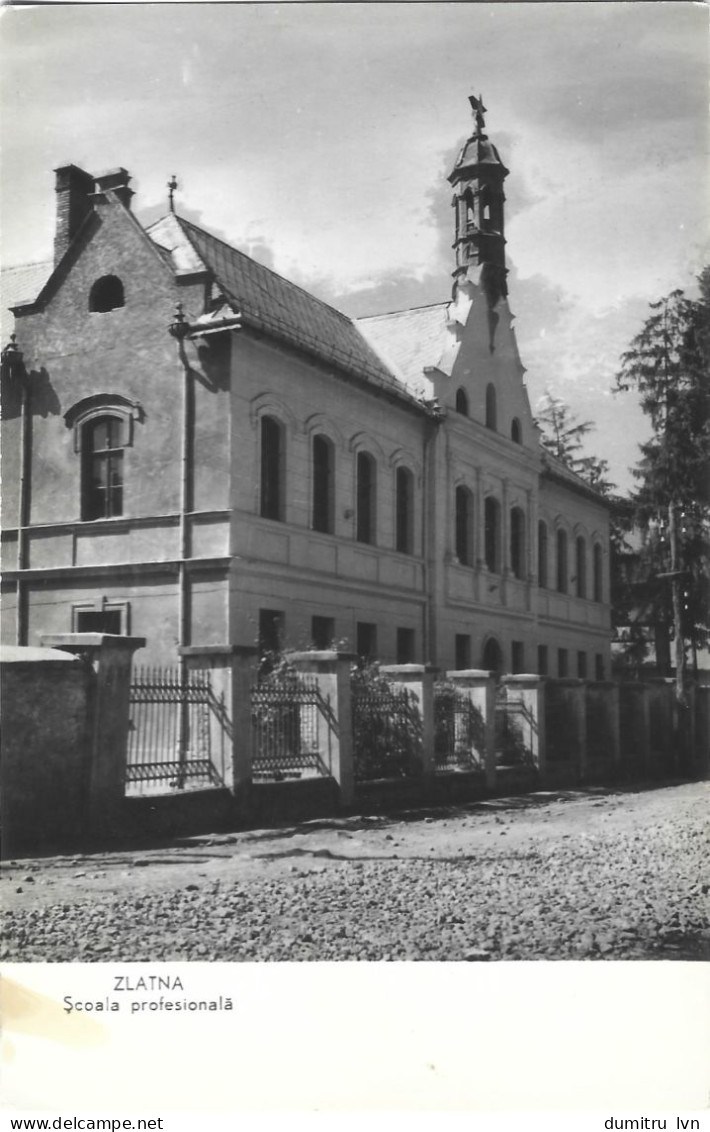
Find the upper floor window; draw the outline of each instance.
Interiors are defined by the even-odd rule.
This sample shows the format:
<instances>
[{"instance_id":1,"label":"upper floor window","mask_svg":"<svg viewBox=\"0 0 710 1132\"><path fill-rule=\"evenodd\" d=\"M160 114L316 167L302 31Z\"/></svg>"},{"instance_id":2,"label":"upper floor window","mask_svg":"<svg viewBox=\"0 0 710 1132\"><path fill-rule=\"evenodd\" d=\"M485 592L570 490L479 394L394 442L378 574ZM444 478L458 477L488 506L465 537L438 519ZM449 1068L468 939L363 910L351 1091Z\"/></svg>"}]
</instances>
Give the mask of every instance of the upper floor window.
<instances>
[{"instance_id":1,"label":"upper floor window","mask_svg":"<svg viewBox=\"0 0 710 1132\"><path fill-rule=\"evenodd\" d=\"M123 496L124 422L121 417L105 415L91 419L82 428L81 446L82 456L82 481L81 504L82 520L92 520L120 516L123 512Z\"/></svg>"},{"instance_id":2,"label":"upper floor window","mask_svg":"<svg viewBox=\"0 0 710 1132\"><path fill-rule=\"evenodd\" d=\"M376 503L376 464L374 459L369 453L360 451L357 455L356 476L356 539L361 542L371 544L375 543Z\"/></svg>"},{"instance_id":3,"label":"upper floor window","mask_svg":"<svg viewBox=\"0 0 710 1132\"><path fill-rule=\"evenodd\" d=\"M510 553L511 571L516 578L523 579L526 573L525 566L525 519L523 511L518 507L513 507L510 513Z\"/></svg>"},{"instance_id":4,"label":"upper floor window","mask_svg":"<svg viewBox=\"0 0 710 1132\"><path fill-rule=\"evenodd\" d=\"M561 529L557 531L557 590L561 593L567 593L568 589L568 566L567 535L565 531Z\"/></svg>"},{"instance_id":5,"label":"upper floor window","mask_svg":"<svg viewBox=\"0 0 710 1132\"><path fill-rule=\"evenodd\" d=\"M106 275L95 281L91 289L89 297L89 312L107 312L124 306L125 302L123 285L120 279L114 275Z\"/></svg>"},{"instance_id":6,"label":"upper floor window","mask_svg":"<svg viewBox=\"0 0 710 1132\"><path fill-rule=\"evenodd\" d=\"M456 412L467 417L469 414L469 406L468 397L463 387L456 390L455 405Z\"/></svg>"},{"instance_id":7,"label":"upper floor window","mask_svg":"<svg viewBox=\"0 0 710 1132\"><path fill-rule=\"evenodd\" d=\"M490 382L486 388L485 415L485 427L496 432L497 428L497 400L495 386Z\"/></svg>"},{"instance_id":8,"label":"upper floor window","mask_svg":"<svg viewBox=\"0 0 710 1132\"><path fill-rule=\"evenodd\" d=\"M277 520L284 520L284 448L283 427L279 421L270 416L262 416L261 421L261 448L260 513L262 517Z\"/></svg>"},{"instance_id":9,"label":"upper floor window","mask_svg":"<svg viewBox=\"0 0 710 1132\"><path fill-rule=\"evenodd\" d=\"M396 482L395 486L396 494L395 504L396 514L395 547L398 552L409 554L413 553L413 543L414 479L412 472L407 467L398 467L396 471Z\"/></svg>"},{"instance_id":10,"label":"upper floor window","mask_svg":"<svg viewBox=\"0 0 710 1132\"><path fill-rule=\"evenodd\" d=\"M541 587L547 587L548 583L548 533L547 524L541 520L538 524L538 585Z\"/></svg>"},{"instance_id":11,"label":"upper floor window","mask_svg":"<svg viewBox=\"0 0 710 1132\"><path fill-rule=\"evenodd\" d=\"M461 564L472 565L473 561L473 552L472 539L473 527L472 516L473 506L471 493L465 486L457 486L455 493L455 554Z\"/></svg>"},{"instance_id":12,"label":"upper floor window","mask_svg":"<svg viewBox=\"0 0 710 1132\"><path fill-rule=\"evenodd\" d=\"M513 418L511 425L511 437L512 441L518 444L522 444L522 427L519 418Z\"/></svg>"},{"instance_id":13,"label":"upper floor window","mask_svg":"<svg viewBox=\"0 0 710 1132\"><path fill-rule=\"evenodd\" d=\"M603 591L602 548L600 544L595 543L593 550L593 591L594 601L599 602L603 602Z\"/></svg>"},{"instance_id":14,"label":"upper floor window","mask_svg":"<svg viewBox=\"0 0 710 1132\"><path fill-rule=\"evenodd\" d=\"M334 527L334 450L332 442L325 435L315 435L312 442L313 499L312 522L314 530L325 533L333 533Z\"/></svg>"},{"instance_id":15,"label":"upper floor window","mask_svg":"<svg viewBox=\"0 0 710 1132\"><path fill-rule=\"evenodd\" d=\"M583 537L576 538L576 596L580 598L586 598L587 594L586 561L586 543Z\"/></svg>"},{"instance_id":16,"label":"upper floor window","mask_svg":"<svg viewBox=\"0 0 710 1132\"><path fill-rule=\"evenodd\" d=\"M500 568L500 504L492 497L487 497L484 506L485 561L489 571L498 572Z\"/></svg>"}]
</instances>

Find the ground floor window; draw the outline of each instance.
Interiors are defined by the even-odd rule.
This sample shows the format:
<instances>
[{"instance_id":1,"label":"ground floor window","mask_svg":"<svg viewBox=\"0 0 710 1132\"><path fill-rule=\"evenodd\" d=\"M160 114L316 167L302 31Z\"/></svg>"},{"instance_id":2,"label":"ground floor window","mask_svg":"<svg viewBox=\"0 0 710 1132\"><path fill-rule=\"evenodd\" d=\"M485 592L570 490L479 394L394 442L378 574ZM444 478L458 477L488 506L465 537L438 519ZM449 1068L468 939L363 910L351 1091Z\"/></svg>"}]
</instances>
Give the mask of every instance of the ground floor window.
<instances>
[{"instance_id":1,"label":"ground floor window","mask_svg":"<svg viewBox=\"0 0 710 1132\"><path fill-rule=\"evenodd\" d=\"M511 653L511 665L513 673L519 673L523 672L525 667L524 648L524 643L520 641L513 641Z\"/></svg>"},{"instance_id":2,"label":"ground floor window","mask_svg":"<svg viewBox=\"0 0 710 1132\"><path fill-rule=\"evenodd\" d=\"M596 654L595 659L595 679L602 682L605 678L605 672L604 659L601 654Z\"/></svg>"},{"instance_id":3,"label":"ground floor window","mask_svg":"<svg viewBox=\"0 0 710 1132\"><path fill-rule=\"evenodd\" d=\"M579 679L587 679L587 656L585 652L579 651L577 655L577 673Z\"/></svg>"},{"instance_id":4,"label":"ground floor window","mask_svg":"<svg viewBox=\"0 0 710 1132\"><path fill-rule=\"evenodd\" d=\"M396 642L397 652L397 664L408 664L414 662L415 650L415 630L407 628L398 628Z\"/></svg>"},{"instance_id":5,"label":"ground floor window","mask_svg":"<svg viewBox=\"0 0 710 1132\"><path fill-rule=\"evenodd\" d=\"M548 647L545 645L538 645L538 675L548 675L549 668L548 653Z\"/></svg>"},{"instance_id":6,"label":"ground floor window","mask_svg":"<svg viewBox=\"0 0 710 1132\"><path fill-rule=\"evenodd\" d=\"M268 609L259 609L258 644L260 657L280 651L283 645L285 620L283 611Z\"/></svg>"},{"instance_id":7,"label":"ground floor window","mask_svg":"<svg viewBox=\"0 0 710 1132\"><path fill-rule=\"evenodd\" d=\"M368 661L375 659L377 655L377 626L373 623L366 623L358 622L356 626L356 651L359 658Z\"/></svg>"},{"instance_id":8,"label":"ground floor window","mask_svg":"<svg viewBox=\"0 0 710 1132\"><path fill-rule=\"evenodd\" d=\"M568 650L564 648L558 648L558 678L566 678L568 675Z\"/></svg>"},{"instance_id":9,"label":"ground floor window","mask_svg":"<svg viewBox=\"0 0 710 1132\"><path fill-rule=\"evenodd\" d=\"M122 625L121 610L115 610L93 611L83 610L76 613L76 633L99 633L120 635L122 631Z\"/></svg>"},{"instance_id":10,"label":"ground floor window","mask_svg":"<svg viewBox=\"0 0 710 1132\"><path fill-rule=\"evenodd\" d=\"M313 616L311 624L311 636L312 642L316 649L329 649L332 645L335 635L335 624L333 618L318 616Z\"/></svg>"},{"instance_id":11,"label":"ground floor window","mask_svg":"<svg viewBox=\"0 0 710 1132\"><path fill-rule=\"evenodd\" d=\"M470 669L471 665L471 639L469 634L455 634L455 669L460 670Z\"/></svg>"}]
</instances>

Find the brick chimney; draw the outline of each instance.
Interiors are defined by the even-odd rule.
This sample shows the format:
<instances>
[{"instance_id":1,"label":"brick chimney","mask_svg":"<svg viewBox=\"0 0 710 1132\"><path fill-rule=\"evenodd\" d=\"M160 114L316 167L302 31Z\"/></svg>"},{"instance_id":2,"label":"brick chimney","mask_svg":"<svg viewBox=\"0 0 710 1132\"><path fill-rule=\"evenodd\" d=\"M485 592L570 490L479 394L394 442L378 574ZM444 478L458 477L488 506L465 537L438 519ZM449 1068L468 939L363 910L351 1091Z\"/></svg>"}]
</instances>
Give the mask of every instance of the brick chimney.
<instances>
[{"instance_id":1,"label":"brick chimney","mask_svg":"<svg viewBox=\"0 0 710 1132\"><path fill-rule=\"evenodd\" d=\"M91 196L94 188L94 178L83 170L72 164L55 169L55 189L57 196L56 224L54 246L54 261L56 265L63 256L84 220L92 210Z\"/></svg>"},{"instance_id":2,"label":"brick chimney","mask_svg":"<svg viewBox=\"0 0 710 1132\"><path fill-rule=\"evenodd\" d=\"M120 167L99 175L95 179L97 197L110 190L116 195L126 208L130 208L131 197L135 194L128 186L131 178L126 169Z\"/></svg>"}]
</instances>

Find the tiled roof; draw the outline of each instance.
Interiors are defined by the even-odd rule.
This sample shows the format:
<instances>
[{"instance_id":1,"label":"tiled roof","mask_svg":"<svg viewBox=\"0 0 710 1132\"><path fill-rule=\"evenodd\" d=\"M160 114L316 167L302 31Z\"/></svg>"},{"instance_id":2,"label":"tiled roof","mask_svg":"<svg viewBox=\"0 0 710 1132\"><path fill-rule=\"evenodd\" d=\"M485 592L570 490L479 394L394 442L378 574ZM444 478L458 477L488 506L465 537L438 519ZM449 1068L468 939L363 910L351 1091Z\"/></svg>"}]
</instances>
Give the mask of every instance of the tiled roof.
<instances>
[{"instance_id":1,"label":"tiled roof","mask_svg":"<svg viewBox=\"0 0 710 1132\"><path fill-rule=\"evenodd\" d=\"M222 290L235 305L246 322L309 352L322 360L387 389L409 400L408 392L351 319L246 255L184 219L174 217L199 260L211 271ZM175 237L175 226L169 230L162 220L148 229L148 235L163 247L170 246L174 267L188 259L184 246L169 243Z\"/></svg>"},{"instance_id":2,"label":"tiled roof","mask_svg":"<svg viewBox=\"0 0 710 1132\"><path fill-rule=\"evenodd\" d=\"M13 330L14 320L9 308L31 301L38 295L53 269L53 261L49 260L3 268L0 278L0 320L2 339L2 345L6 345L5 340Z\"/></svg>"},{"instance_id":3,"label":"tiled roof","mask_svg":"<svg viewBox=\"0 0 710 1132\"><path fill-rule=\"evenodd\" d=\"M381 315L358 319L357 324L370 343L393 368L395 373L415 395L431 396L433 391L431 382L424 372L425 367L436 367L451 342L450 334L447 330L448 302Z\"/></svg>"}]
</instances>

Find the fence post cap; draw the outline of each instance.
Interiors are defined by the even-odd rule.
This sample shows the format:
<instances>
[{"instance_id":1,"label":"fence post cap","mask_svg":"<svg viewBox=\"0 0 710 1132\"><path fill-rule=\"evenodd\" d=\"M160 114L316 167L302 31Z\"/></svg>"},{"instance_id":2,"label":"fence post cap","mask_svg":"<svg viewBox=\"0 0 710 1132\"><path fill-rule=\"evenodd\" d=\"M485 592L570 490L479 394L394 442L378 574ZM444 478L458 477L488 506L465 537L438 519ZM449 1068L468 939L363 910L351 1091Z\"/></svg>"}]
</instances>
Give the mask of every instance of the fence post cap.
<instances>
[{"instance_id":1,"label":"fence post cap","mask_svg":"<svg viewBox=\"0 0 710 1132\"><path fill-rule=\"evenodd\" d=\"M328 662L345 661L354 662L357 658L357 654L349 651L331 650L287 650L284 654L285 658L290 661L305 662Z\"/></svg>"},{"instance_id":2,"label":"fence post cap","mask_svg":"<svg viewBox=\"0 0 710 1132\"><path fill-rule=\"evenodd\" d=\"M495 672L491 670L477 669L458 669L446 671L446 679L490 679L495 678Z\"/></svg>"},{"instance_id":3,"label":"fence post cap","mask_svg":"<svg viewBox=\"0 0 710 1132\"><path fill-rule=\"evenodd\" d=\"M400 664L384 665L380 666L380 672L401 675L411 675L436 674L439 670L435 665L427 664Z\"/></svg>"},{"instance_id":4,"label":"fence post cap","mask_svg":"<svg viewBox=\"0 0 710 1132\"><path fill-rule=\"evenodd\" d=\"M109 645L120 648L135 650L145 647L147 638L142 637L113 634L89 632L85 633L73 633L45 634L39 638L45 647L61 649L69 651L76 649L83 651L93 648L99 648Z\"/></svg>"},{"instance_id":5,"label":"fence post cap","mask_svg":"<svg viewBox=\"0 0 710 1132\"><path fill-rule=\"evenodd\" d=\"M549 679L537 673L517 673L515 674L507 674L501 677L501 682L505 684L524 683L540 683ZM581 680L572 680L554 681L557 683L582 684Z\"/></svg>"},{"instance_id":6,"label":"fence post cap","mask_svg":"<svg viewBox=\"0 0 710 1132\"><path fill-rule=\"evenodd\" d=\"M232 644L218 644L214 645L202 645L180 646L177 653L182 657L236 656L251 657L256 657L259 651L257 646Z\"/></svg>"}]
</instances>

